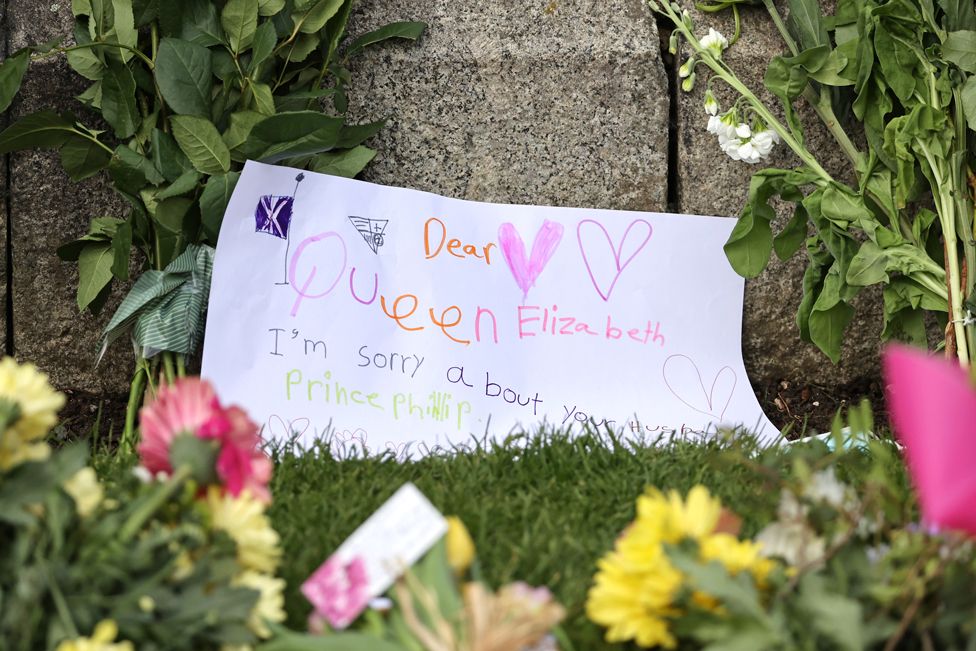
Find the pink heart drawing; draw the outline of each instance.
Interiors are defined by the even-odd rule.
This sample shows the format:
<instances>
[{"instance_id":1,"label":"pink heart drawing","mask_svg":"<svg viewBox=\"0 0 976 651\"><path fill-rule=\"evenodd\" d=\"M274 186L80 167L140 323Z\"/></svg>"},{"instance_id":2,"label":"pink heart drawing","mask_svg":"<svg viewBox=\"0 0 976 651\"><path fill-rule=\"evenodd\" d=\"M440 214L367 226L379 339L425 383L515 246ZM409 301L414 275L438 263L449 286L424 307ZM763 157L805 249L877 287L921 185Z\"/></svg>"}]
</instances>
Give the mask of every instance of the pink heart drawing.
<instances>
[{"instance_id":1,"label":"pink heart drawing","mask_svg":"<svg viewBox=\"0 0 976 651\"><path fill-rule=\"evenodd\" d=\"M721 422L729 405L737 383L736 373L730 366L724 366L718 371L712 381L710 389L706 389L698 365L687 355L678 354L669 356L665 361L663 368L663 378L671 393L683 403L698 412L711 417Z\"/></svg>"},{"instance_id":2,"label":"pink heart drawing","mask_svg":"<svg viewBox=\"0 0 976 651\"><path fill-rule=\"evenodd\" d=\"M644 219L637 219L630 223L624 233L618 246L614 247L611 237L605 226L601 223L591 219L585 219L580 221L577 227L578 242L582 256L590 278L596 290L604 301L608 301L622 273L647 244L651 237L653 230L650 224ZM594 259L599 260L601 256L599 251L592 248L602 246L602 241L598 237L595 244L590 240L584 241L583 227L588 224L592 224L602 233L613 257L616 272L608 288L604 290L594 273L593 267ZM631 254L625 260L621 260L629 236L635 227L646 228L646 233L641 240L639 233L635 236L640 240Z\"/></svg>"},{"instance_id":3,"label":"pink heart drawing","mask_svg":"<svg viewBox=\"0 0 976 651\"><path fill-rule=\"evenodd\" d=\"M564 228L561 224L545 220L535 237L530 258L526 260L524 242L513 224L505 223L500 226L498 234L499 246L517 284L523 292L523 300L533 286L557 248L563 235Z\"/></svg>"}]
</instances>

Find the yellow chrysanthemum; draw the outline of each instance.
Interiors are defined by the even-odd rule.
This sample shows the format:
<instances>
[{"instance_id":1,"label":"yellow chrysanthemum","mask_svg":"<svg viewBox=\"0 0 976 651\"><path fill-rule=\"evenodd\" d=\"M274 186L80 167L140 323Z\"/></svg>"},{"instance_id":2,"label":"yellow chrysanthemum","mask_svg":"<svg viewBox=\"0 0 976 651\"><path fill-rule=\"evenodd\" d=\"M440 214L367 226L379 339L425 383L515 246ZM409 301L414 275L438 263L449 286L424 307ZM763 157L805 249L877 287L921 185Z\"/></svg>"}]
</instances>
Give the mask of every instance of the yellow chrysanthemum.
<instances>
[{"instance_id":1,"label":"yellow chrysanthemum","mask_svg":"<svg viewBox=\"0 0 976 651\"><path fill-rule=\"evenodd\" d=\"M280 560L279 536L272 527L269 519L265 513L265 505L245 491L236 497L223 493L218 487L210 487L207 496L207 503L211 511L213 528L224 531L235 541L237 546L238 560L243 569L273 574Z\"/></svg>"},{"instance_id":2,"label":"yellow chrysanthemum","mask_svg":"<svg viewBox=\"0 0 976 651\"><path fill-rule=\"evenodd\" d=\"M267 625L267 622L279 623L285 620L284 601L284 593L285 584L284 580L262 573L247 570L234 579L233 585L247 587L260 593L259 599L252 610L248 622L248 627L259 637L263 639L270 637L271 631Z\"/></svg>"},{"instance_id":3,"label":"yellow chrysanthemum","mask_svg":"<svg viewBox=\"0 0 976 651\"><path fill-rule=\"evenodd\" d=\"M64 483L64 489L75 502L78 513L82 518L86 518L95 511L102 501L104 493L93 468L85 466Z\"/></svg>"},{"instance_id":4,"label":"yellow chrysanthemum","mask_svg":"<svg viewBox=\"0 0 976 651\"><path fill-rule=\"evenodd\" d=\"M718 560L733 574L749 570L761 585L775 565L759 555L760 545L751 541L741 541L729 533L716 533L722 512L721 503L702 486L695 486L685 499L673 491L665 495L653 488L637 499L637 518L616 540L615 549L599 562L595 582L588 595L586 611L592 621L607 627L606 639L610 642L632 641L643 647L677 648L677 640L670 629L671 620L682 616L681 605L675 603L686 584L686 577L670 563L665 547L693 539L698 543L701 562ZM711 595L695 590L690 598L698 607L721 613L721 603Z\"/></svg>"},{"instance_id":5,"label":"yellow chrysanthemum","mask_svg":"<svg viewBox=\"0 0 976 651\"><path fill-rule=\"evenodd\" d=\"M701 540L699 552L702 560L708 562L715 560L721 563L731 575L735 575L741 572L747 571L751 573L759 585L764 585L769 574L775 566L775 562L761 556L761 545L751 540L741 540L727 533L716 533Z\"/></svg>"},{"instance_id":6,"label":"yellow chrysanthemum","mask_svg":"<svg viewBox=\"0 0 976 651\"><path fill-rule=\"evenodd\" d=\"M127 641L115 642L118 632L118 628L114 620L104 620L96 625L93 635L89 638L81 638L63 641L56 647L56 651L135 651L132 643Z\"/></svg>"},{"instance_id":7,"label":"yellow chrysanthemum","mask_svg":"<svg viewBox=\"0 0 976 651\"><path fill-rule=\"evenodd\" d=\"M48 382L48 378L31 364L18 365L12 358L7 357L0 361L0 407L8 421L0 430L0 471L7 470L21 463L46 459L51 449L41 440L57 422L56 412L64 405L64 396L53 389Z\"/></svg>"},{"instance_id":8,"label":"yellow chrysanthemum","mask_svg":"<svg viewBox=\"0 0 976 651\"><path fill-rule=\"evenodd\" d=\"M595 583L588 595L586 610L588 617L596 623L607 627L606 640L612 643L634 640L638 645L645 647L660 646L669 649L675 648L678 642L669 629L668 618L676 615L673 602L683 582L683 575L672 567L659 544L647 557L632 557L630 553L613 552L599 562ZM635 551L639 547L633 546L630 550Z\"/></svg>"},{"instance_id":9,"label":"yellow chrysanthemum","mask_svg":"<svg viewBox=\"0 0 976 651\"><path fill-rule=\"evenodd\" d=\"M475 557L475 547L469 532L461 520L455 516L447 516L448 530L446 536L446 551L449 565L458 574L462 574L469 568Z\"/></svg>"}]
</instances>

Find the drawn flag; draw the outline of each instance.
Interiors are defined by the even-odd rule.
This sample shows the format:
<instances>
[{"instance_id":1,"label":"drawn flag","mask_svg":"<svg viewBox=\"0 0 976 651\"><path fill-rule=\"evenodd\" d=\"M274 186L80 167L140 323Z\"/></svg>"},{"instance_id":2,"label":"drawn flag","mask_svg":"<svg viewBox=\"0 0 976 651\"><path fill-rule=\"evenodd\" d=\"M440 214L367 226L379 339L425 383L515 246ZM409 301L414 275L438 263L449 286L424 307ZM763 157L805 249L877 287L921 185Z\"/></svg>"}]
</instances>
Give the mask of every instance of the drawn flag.
<instances>
[{"instance_id":1,"label":"drawn flag","mask_svg":"<svg viewBox=\"0 0 976 651\"><path fill-rule=\"evenodd\" d=\"M385 231L389 220L372 219L350 215L349 220L361 235L367 244L374 253L378 253L378 249L384 244L385 238Z\"/></svg>"},{"instance_id":2,"label":"drawn flag","mask_svg":"<svg viewBox=\"0 0 976 651\"><path fill-rule=\"evenodd\" d=\"M265 195L260 198L255 213L256 232L263 232L282 239L287 239L293 212L294 196L285 196Z\"/></svg>"}]
</instances>

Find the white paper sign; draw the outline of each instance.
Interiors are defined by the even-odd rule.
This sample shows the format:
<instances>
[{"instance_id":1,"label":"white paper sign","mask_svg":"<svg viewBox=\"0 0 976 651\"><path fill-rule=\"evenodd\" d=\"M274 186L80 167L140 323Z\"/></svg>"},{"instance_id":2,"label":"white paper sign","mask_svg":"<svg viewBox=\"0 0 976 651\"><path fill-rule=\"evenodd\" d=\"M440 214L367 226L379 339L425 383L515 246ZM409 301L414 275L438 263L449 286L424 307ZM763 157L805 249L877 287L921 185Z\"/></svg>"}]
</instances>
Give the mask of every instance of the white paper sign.
<instances>
[{"instance_id":1,"label":"white paper sign","mask_svg":"<svg viewBox=\"0 0 976 651\"><path fill-rule=\"evenodd\" d=\"M316 612L334 628L344 628L358 616L370 600L385 593L404 572L412 566L446 534L448 529L447 521L413 484L406 483L359 527L302 585L302 592L316 608Z\"/></svg>"},{"instance_id":2,"label":"white paper sign","mask_svg":"<svg viewBox=\"0 0 976 651\"><path fill-rule=\"evenodd\" d=\"M558 428L611 430L645 440L674 434L695 437L715 433L717 425L742 425L770 440L779 433L762 412L750 386L741 357L743 280L730 268L722 249L735 220L715 217L481 203L248 162L223 220L216 256L203 359L203 376L214 382L224 401L244 405L269 437L298 439L306 444L318 437L403 456L539 428L541 423Z\"/></svg>"}]
</instances>

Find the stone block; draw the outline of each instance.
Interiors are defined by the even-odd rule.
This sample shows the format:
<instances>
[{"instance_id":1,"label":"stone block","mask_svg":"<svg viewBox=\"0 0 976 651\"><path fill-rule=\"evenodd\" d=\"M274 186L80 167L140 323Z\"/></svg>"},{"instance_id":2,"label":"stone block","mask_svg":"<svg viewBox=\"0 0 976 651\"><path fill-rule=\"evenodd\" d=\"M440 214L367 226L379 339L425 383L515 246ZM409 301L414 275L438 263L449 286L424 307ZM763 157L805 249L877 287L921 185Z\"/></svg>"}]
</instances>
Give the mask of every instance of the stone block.
<instances>
[{"instance_id":1,"label":"stone block","mask_svg":"<svg viewBox=\"0 0 976 651\"><path fill-rule=\"evenodd\" d=\"M877 287L864 290L854 301L857 314L848 329L840 362L836 366L813 345L801 341L794 316L802 297L802 277L807 255L803 249L784 263L774 257L766 272L746 283L743 347L746 366L757 393L783 382L793 385L818 385L834 391L846 386L860 387L879 383L879 339L882 323L881 297ZM706 131L707 115L703 108L706 68L700 65L697 82L692 93L677 92L678 137L677 170L680 211L721 216L737 216L746 201L751 174L765 166L791 167L799 163L785 145L777 145L771 158L755 166L730 160L720 149L716 137ZM762 81L769 59L787 49L764 9L746 9L742 13L742 38L724 54L724 59L750 89L758 94L783 117L777 100L763 88ZM798 104L809 147L829 172L842 180L851 180L850 164L814 112L800 100ZM729 37L733 31L731 13L707 14L692 9L696 34L703 35L712 26ZM730 106L736 95L717 79L712 88L723 109ZM781 221L790 213L785 204L778 213Z\"/></svg>"},{"instance_id":2,"label":"stone block","mask_svg":"<svg viewBox=\"0 0 976 651\"><path fill-rule=\"evenodd\" d=\"M515 3L449 2L445 0L362 0L349 23L353 36L395 20L422 20L430 26L419 44L400 43L372 50L351 61L350 118L364 121L386 117L390 121L373 143L380 153L365 174L365 180L410 187L472 200L640 210L664 210L666 202L669 101L654 17L641 0L561 0Z\"/></svg>"},{"instance_id":3,"label":"stone block","mask_svg":"<svg viewBox=\"0 0 976 651\"><path fill-rule=\"evenodd\" d=\"M79 183L72 183L61 167L57 152L26 151L11 155L11 213L13 265L13 332L16 357L33 362L50 375L56 387L84 398L94 407L94 398L115 398L126 393L133 369L132 352L123 340L115 345L96 368L100 332L122 297L118 289L98 318L78 311L76 304L77 264L62 262L55 253L58 246L85 233L91 216L125 216L125 206L113 195L103 174ZM63 56L54 56L32 64L19 97L12 108L12 118L42 109L71 110L88 124L95 124L94 119L74 97L85 88L84 80L68 68ZM53 3L30 0L7 0L11 52L26 45L71 35L72 21L70 2Z\"/></svg>"}]
</instances>

